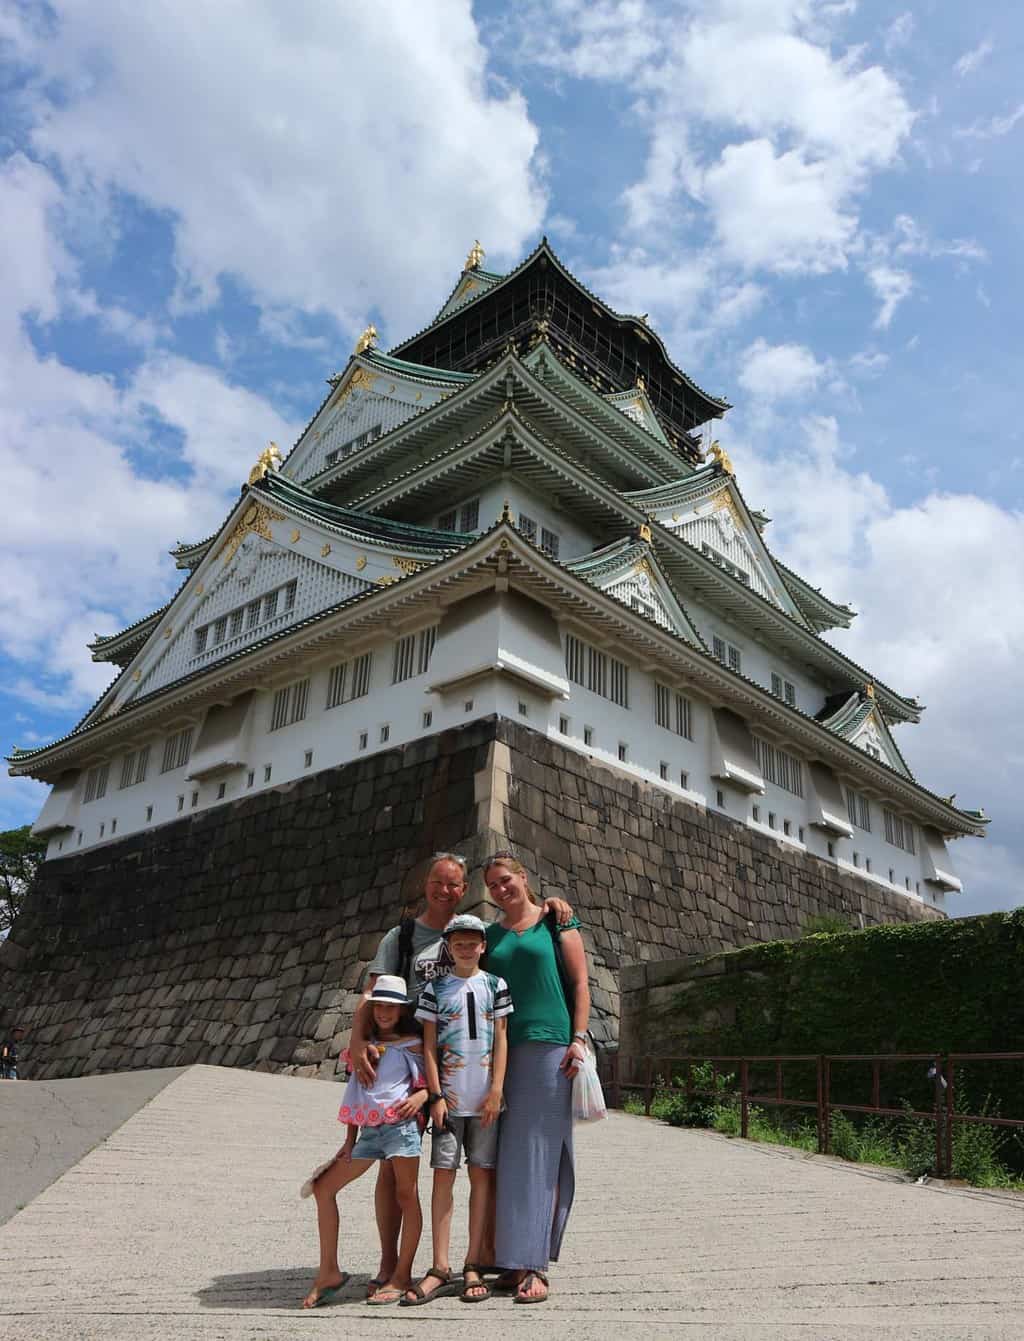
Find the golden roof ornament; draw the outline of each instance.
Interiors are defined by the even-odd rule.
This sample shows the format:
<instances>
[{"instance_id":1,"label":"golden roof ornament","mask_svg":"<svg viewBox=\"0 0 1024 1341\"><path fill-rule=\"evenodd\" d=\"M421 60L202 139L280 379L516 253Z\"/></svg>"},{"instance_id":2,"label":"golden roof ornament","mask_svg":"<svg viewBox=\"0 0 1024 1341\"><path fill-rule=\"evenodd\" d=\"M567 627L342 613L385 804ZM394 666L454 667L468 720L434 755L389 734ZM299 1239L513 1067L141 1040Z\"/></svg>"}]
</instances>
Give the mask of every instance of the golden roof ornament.
<instances>
[{"instance_id":1,"label":"golden roof ornament","mask_svg":"<svg viewBox=\"0 0 1024 1341\"><path fill-rule=\"evenodd\" d=\"M485 252L481 245L479 239L476 239L467 257L464 267L464 272L480 268L485 257Z\"/></svg>"},{"instance_id":2,"label":"golden roof ornament","mask_svg":"<svg viewBox=\"0 0 1024 1341\"><path fill-rule=\"evenodd\" d=\"M721 446L718 440L713 440L709 448L708 454L723 472L731 476L735 473L731 460L726 452Z\"/></svg>"},{"instance_id":3,"label":"golden roof ornament","mask_svg":"<svg viewBox=\"0 0 1024 1341\"><path fill-rule=\"evenodd\" d=\"M638 527L638 538L640 541L648 544L652 543L652 533L650 525L646 523L641 523Z\"/></svg>"},{"instance_id":4,"label":"golden roof ornament","mask_svg":"<svg viewBox=\"0 0 1024 1341\"><path fill-rule=\"evenodd\" d=\"M261 452L249 474L248 483L252 485L264 478L269 471L277 470L282 459L280 450L275 442L271 441L267 447Z\"/></svg>"},{"instance_id":5,"label":"golden roof ornament","mask_svg":"<svg viewBox=\"0 0 1024 1341\"><path fill-rule=\"evenodd\" d=\"M876 696L875 686L873 682L868 682L865 686L865 693L868 698L873 700Z\"/></svg>"},{"instance_id":6,"label":"golden roof ornament","mask_svg":"<svg viewBox=\"0 0 1024 1341\"><path fill-rule=\"evenodd\" d=\"M364 329L355 346L354 353L356 355L362 354L368 349L373 349L376 345L378 334L376 327L371 323Z\"/></svg>"}]
</instances>

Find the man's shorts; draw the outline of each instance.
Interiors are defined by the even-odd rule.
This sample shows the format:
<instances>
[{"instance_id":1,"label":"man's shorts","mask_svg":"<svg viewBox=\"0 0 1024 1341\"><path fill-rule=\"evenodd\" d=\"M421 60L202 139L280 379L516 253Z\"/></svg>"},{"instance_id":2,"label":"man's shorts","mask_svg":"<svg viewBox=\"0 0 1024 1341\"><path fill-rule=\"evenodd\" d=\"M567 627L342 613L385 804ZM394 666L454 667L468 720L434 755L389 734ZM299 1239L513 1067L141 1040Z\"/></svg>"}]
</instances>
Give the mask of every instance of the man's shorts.
<instances>
[{"instance_id":1,"label":"man's shorts","mask_svg":"<svg viewBox=\"0 0 1024 1341\"><path fill-rule=\"evenodd\" d=\"M386 1160L396 1157L419 1158L421 1147L421 1134L415 1117L398 1123L362 1127L352 1151L352 1159Z\"/></svg>"},{"instance_id":2,"label":"man's shorts","mask_svg":"<svg viewBox=\"0 0 1024 1341\"><path fill-rule=\"evenodd\" d=\"M491 1169L496 1168L499 1124L496 1120L485 1128L478 1116L454 1116L449 1113L445 1129L439 1131L435 1126L432 1134L431 1169L457 1170L460 1166L462 1153L464 1147L469 1166Z\"/></svg>"}]
</instances>

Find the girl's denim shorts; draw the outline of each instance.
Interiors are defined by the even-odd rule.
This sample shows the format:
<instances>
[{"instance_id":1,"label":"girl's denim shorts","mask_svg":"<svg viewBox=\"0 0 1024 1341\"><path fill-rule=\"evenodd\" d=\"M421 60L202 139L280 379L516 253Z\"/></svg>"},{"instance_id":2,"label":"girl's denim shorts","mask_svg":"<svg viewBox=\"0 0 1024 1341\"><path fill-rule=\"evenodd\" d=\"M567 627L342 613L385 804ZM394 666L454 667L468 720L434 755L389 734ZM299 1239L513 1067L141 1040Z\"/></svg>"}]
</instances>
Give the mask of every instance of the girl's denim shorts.
<instances>
[{"instance_id":1,"label":"girl's denim shorts","mask_svg":"<svg viewBox=\"0 0 1024 1341\"><path fill-rule=\"evenodd\" d=\"M421 1135L416 1117L401 1122L361 1128L352 1153L352 1159L385 1160L397 1157L418 1157L421 1152Z\"/></svg>"}]
</instances>

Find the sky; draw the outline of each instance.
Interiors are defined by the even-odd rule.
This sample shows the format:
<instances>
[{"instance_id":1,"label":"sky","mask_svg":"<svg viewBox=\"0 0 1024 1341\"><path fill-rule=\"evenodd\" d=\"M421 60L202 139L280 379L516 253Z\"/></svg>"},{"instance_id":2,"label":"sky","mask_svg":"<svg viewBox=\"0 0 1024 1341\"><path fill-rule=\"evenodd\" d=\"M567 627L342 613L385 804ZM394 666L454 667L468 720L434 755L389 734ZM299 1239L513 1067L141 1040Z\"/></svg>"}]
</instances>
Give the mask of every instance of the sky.
<instances>
[{"instance_id":1,"label":"sky","mask_svg":"<svg viewBox=\"0 0 1024 1341\"><path fill-rule=\"evenodd\" d=\"M1020 411L1024 290L1024 10L991 0L934 0L518 0L515 5L424 0L360 7L334 0L168 0L0 1L0 455L5 506L0 614L0 735L5 749L38 745L70 729L111 678L84 646L162 605L181 579L166 551L216 530L266 440L290 447L370 320L386 349L430 321L479 237L489 270L511 268L546 234L568 267L619 311L648 314L679 366L734 407L716 429L749 504L773 517L765 538L778 556L859 615L851 629L826 635L885 682L928 705L921 724L897 728L897 740L920 782L993 816L988 837L952 846L967 892L949 903L961 915L1021 904L1024 842L1016 795L1024 762L1024 717L1017 707L1024 647L1024 435ZM32 820L47 789L0 775L0 829Z\"/></svg>"}]
</instances>

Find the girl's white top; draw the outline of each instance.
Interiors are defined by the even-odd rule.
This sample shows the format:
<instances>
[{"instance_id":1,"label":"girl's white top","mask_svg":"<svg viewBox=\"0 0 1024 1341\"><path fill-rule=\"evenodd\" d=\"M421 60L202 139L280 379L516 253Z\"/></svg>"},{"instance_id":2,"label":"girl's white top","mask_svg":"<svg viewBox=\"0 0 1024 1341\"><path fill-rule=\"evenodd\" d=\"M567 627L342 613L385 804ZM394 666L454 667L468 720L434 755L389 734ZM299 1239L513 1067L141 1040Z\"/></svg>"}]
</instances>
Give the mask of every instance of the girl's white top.
<instances>
[{"instance_id":1,"label":"girl's white top","mask_svg":"<svg viewBox=\"0 0 1024 1341\"><path fill-rule=\"evenodd\" d=\"M376 1044L381 1053L376 1070L376 1077L371 1086L365 1087L354 1073L348 1081L338 1115L339 1122L360 1126L378 1126L402 1121L397 1112L398 1106L414 1089L425 1088L422 1066L422 1052L412 1050L421 1047L420 1039L411 1039L401 1043Z\"/></svg>"}]
</instances>

